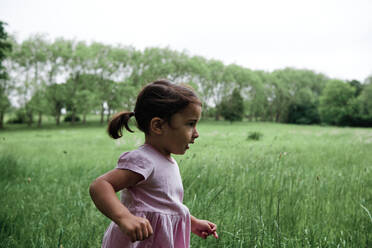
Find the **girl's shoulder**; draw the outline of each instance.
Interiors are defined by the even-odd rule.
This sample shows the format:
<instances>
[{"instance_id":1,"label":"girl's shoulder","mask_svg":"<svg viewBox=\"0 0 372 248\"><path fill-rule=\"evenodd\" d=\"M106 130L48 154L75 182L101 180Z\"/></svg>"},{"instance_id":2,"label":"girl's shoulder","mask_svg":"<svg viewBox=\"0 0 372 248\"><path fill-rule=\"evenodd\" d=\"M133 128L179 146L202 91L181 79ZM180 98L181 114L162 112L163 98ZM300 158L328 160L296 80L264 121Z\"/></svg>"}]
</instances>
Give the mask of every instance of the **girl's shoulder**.
<instances>
[{"instance_id":1,"label":"girl's shoulder","mask_svg":"<svg viewBox=\"0 0 372 248\"><path fill-rule=\"evenodd\" d=\"M151 154L146 151L143 146L140 146L140 147L134 150L123 152L119 157L118 162L137 162L142 161L146 163L151 163Z\"/></svg>"},{"instance_id":2,"label":"girl's shoulder","mask_svg":"<svg viewBox=\"0 0 372 248\"><path fill-rule=\"evenodd\" d=\"M142 149L142 146L132 151L125 152L121 154L118 160L117 167L119 169L128 169L138 173L142 175L146 178L150 175L153 170L154 166L154 163L152 162L151 155L144 149Z\"/></svg>"}]
</instances>

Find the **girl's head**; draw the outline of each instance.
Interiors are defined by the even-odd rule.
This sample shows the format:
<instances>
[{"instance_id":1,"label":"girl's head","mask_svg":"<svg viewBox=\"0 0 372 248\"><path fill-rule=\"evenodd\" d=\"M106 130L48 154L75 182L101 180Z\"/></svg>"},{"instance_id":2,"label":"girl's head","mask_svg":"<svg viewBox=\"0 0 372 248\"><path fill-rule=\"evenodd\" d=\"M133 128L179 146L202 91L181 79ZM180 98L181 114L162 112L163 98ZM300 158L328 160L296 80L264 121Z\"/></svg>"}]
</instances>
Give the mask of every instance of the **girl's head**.
<instances>
[{"instance_id":1,"label":"girl's head","mask_svg":"<svg viewBox=\"0 0 372 248\"><path fill-rule=\"evenodd\" d=\"M134 132L129 128L128 123L130 117L135 116L137 127L147 135L150 135L150 123L156 117L161 119L171 125L171 119L173 115L182 111L191 104L196 104L201 106L201 102L192 89L184 86L173 84L166 80L159 80L145 86L138 95L135 107L134 112L121 112L114 116L109 123L108 128L108 132L111 137L115 139L122 137L122 128L125 127L130 132Z\"/></svg>"}]
</instances>

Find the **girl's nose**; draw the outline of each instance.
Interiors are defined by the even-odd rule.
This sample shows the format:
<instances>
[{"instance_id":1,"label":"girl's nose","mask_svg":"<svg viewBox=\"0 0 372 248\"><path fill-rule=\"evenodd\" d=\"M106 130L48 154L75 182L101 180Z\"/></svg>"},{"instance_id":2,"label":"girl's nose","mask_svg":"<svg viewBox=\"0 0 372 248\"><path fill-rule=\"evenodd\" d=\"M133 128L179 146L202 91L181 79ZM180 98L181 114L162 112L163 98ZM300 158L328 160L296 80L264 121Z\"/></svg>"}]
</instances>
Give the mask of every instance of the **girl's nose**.
<instances>
[{"instance_id":1,"label":"girl's nose","mask_svg":"<svg viewBox=\"0 0 372 248\"><path fill-rule=\"evenodd\" d=\"M193 133L193 138L195 139L199 137L199 134L197 130L196 129L195 127Z\"/></svg>"}]
</instances>

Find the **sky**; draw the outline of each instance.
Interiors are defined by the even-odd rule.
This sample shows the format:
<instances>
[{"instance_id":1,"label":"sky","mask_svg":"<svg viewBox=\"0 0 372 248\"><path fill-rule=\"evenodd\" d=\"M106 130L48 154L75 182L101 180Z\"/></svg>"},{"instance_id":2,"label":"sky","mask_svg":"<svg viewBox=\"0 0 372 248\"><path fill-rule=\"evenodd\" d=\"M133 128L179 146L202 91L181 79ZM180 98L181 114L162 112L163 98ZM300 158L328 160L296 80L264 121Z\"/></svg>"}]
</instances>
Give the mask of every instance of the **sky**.
<instances>
[{"instance_id":1,"label":"sky","mask_svg":"<svg viewBox=\"0 0 372 248\"><path fill-rule=\"evenodd\" d=\"M186 52L191 56L196 55L219 60L227 64L234 63L255 70L271 71L288 67L299 69L309 69L319 73L323 73L330 77L345 80L355 79L363 82L372 72L372 0L226 0L189 0L185 1L173 0L58 0L0 0L0 20L7 22L6 31L16 36L19 42L36 33L47 34L51 40L60 37L90 42L95 41L115 45L130 45L141 50L147 47L167 47L174 50Z\"/></svg>"}]
</instances>

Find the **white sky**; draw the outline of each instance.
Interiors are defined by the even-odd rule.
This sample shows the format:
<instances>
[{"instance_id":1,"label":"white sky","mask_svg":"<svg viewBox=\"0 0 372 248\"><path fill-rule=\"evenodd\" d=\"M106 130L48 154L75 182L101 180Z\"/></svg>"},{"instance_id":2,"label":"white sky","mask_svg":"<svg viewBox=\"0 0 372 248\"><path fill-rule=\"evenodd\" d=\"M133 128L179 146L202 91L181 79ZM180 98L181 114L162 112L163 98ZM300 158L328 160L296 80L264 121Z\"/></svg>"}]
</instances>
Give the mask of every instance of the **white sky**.
<instances>
[{"instance_id":1,"label":"white sky","mask_svg":"<svg viewBox=\"0 0 372 248\"><path fill-rule=\"evenodd\" d=\"M372 0L223 0L189 0L185 1L171 0L62 0L0 0L0 20L8 23L6 30L10 33L17 34L18 40L23 40L31 34L40 33L48 34L51 39L58 37L71 38L88 41L97 41L109 44L131 45L138 49L149 47L168 47L180 51L187 51L189 55L197 55L220 60L226 64L235 63L251 69L257 69L269 71L286 67L305 68L324 73L330 77L348 80L355 79L364 81L367 76L372 75Z\"/></svg>"}]
</instances>

